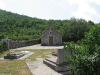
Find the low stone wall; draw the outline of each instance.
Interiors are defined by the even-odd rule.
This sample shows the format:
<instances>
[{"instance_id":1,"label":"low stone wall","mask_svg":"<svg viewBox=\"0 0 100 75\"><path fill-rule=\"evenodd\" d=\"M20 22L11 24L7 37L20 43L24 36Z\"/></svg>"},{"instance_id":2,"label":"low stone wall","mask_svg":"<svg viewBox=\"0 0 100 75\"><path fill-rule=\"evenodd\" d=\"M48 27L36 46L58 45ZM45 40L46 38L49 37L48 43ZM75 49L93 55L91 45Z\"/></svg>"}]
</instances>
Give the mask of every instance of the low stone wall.
<instances>
[{"instance_id":1,"label":"low stone wall","mask_svg":"<svg viewBox=\"0 0 100 75\"><path fill-rule=\"evenodd\" d=\"M38 44L39 43L38 40L34 39L36 40L27 41L23 40L24 41L15 41L11 39L3 39L6 43L7 49L13 49L22 47L34 45L34 44Z\"/></svg>"}]
</instances>

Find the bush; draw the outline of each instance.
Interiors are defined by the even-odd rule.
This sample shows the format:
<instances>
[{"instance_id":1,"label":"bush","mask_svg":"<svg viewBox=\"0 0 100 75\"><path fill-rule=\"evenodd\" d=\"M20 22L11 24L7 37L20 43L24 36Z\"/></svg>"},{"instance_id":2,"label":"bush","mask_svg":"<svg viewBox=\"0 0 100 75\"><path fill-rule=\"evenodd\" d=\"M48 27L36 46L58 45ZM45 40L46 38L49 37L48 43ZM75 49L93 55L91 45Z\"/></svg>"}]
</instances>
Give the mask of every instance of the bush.
<instances>
[{"instance_id":1,"label":"bush","mask_svg":"<svg viewBox=\"0 0 100 75\"><path fill-rule=\"evenodd\" d=\"M2 53L7 50L6 43L5 41L1 42L0 43L0 53Z\"/></svg>"},{"instance_id":2,"label":"bush","mask_svg":"<svg viewBox=\"0 0 100 75\"><path fill-rule=\"evenodd\" d=\"M65 48L64 46L65 50L68 50L70 54L70 56L67 56L67 59L71 62L72 66L72 71L71 69L72 74L76 73L78 75L100 75L100 46L99 48L100 42L100 27L96 26L93 26L88 33L85 33L85 37L84 40L81 40L81 44L78 46L76 46L73 42L69 43L66 43Z\"/></svg>"},{"instance_id":3,"label":"bush","mask_svg":"<svg viewBox=\"0 0 100 75\"><path fill-rule=\"evenodd\" d=\"M3 53L3 50L2 43L0 43L0 53Z\"/></svg>"}]
</instances>

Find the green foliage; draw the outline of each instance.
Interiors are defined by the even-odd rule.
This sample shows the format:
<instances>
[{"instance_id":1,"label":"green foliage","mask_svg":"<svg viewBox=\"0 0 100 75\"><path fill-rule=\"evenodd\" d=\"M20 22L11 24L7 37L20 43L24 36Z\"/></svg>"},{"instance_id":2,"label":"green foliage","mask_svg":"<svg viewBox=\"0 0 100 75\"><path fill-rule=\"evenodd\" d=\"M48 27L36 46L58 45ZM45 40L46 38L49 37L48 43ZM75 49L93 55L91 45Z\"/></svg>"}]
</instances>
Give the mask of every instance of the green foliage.
<instances>
[{"instance_id":1,"label":"green foliage","mask_svg":"<svg viewBox=\"0 0 100 75\"><path fill-rule=\"evenodd\" d=\"M5 41L1 42L0 43L0 53L2 53L7 50L6 43Z\"/></svg>"},{"instance_id":2,"label":"green foliage","mask_svg":"<svg viewBox=\"0 0 100 75\"><path fill-rule=\"evenodd\" d=\"M91 24L93 25L93 22L91 21L88 22L83 19L80 19L72 18L69 20L47 20L35 18L29 17L24 15L20 15L15 13L8 12L3 10L0 10L0 33L2 33L6 36L3 37L6 38L8 37L9 39L18 40L30 40L40 38L43 31L49 27L50 24L53 28L54 28L59 32L61 33L63 37L63 41L76 41L82 39L84 36L84 32L87 32L88 31ZM1 36L0 34L0 38L2 38Z\"/></svg>"},{"instance_id":3,"label":"green foliage","mask_svg":"<svg viewBox=\"0 0 100 75\"><path fill-rule=\"evenodd\" d=\"M2 43L0 43L0 53L3 53L3 50Z\"/></svg>"},{"instance_id":4,"label":"green foliage","mask_svg":"<svg viewBox=\"0 0 100 75\"><path fill-rule=\"evenodd\" d=\"M0 34L0 39L3 39L4 38L4 34Z\"/></svg>"},{"instance_id":5,"label":"green foliage","mask_svg":"<svg viewBox=\"0 0 100 75\"><path fill-rule=\"evenodd\" d=\"M80 40L81 44L77 46L77 45L72 42L70 43L66 43L65 49L69 51L70 55L66 57L68 58L67 59L71 62L72 66L72 73L76 73L78 75L100 75L100 27L98 26L92 26L89 32L87 33L85 33L85 39L81 41Z\"/></svg>"},{"instance_id":6,"label":"green foliage","mask_svg":"<svg viewBox=\"0 0 100 75\"><path fill-rule=\"evenodd\" d=\"M30 40L40 38L40 36L43 30L47 28L48 27L47 22L46 20L43 20L35 18L27 17L29 16L20 15L13 13L2 10L0 10L0 30L1 28L0 33L2 33L6 36L3 37L7 38L7 37L12 39L15 40ZM0 34L0 38L3 38L1 36Z\"/></svg>"},{"instance_id":7,"label":"green foliage","mask_svg":"<svg viewBox=\"0 0 100 75\"><path fill-rule=\"evenodd\" d=\"M62 32L63 36L63 38L68 41L77 41L83 38L84 38L84 33L88 31L90 26L90 24L86 21L84 19L80 19L72 18L70 20L66 22L66 24L62 27L63 31L62 29L63 34Z\"/></svg>"}]
</instances>

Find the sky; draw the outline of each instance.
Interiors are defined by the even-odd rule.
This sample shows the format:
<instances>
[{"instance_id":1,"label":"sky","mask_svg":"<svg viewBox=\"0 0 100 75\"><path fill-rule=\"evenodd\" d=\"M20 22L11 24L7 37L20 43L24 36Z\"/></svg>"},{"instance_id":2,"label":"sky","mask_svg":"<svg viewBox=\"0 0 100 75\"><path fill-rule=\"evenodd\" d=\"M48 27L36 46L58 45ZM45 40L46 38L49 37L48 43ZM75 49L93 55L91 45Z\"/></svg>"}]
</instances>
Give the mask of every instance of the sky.
<instances>
[{"instance_id":1,"label":"sky","mask_svg":"<svg viewBox=\"0 0 100 75\"><path fill-rule=\"evenodd\" d=\"M79 19L82 18L88 21L90 20L94 22L95 23L100 23L100 0L0 0L0 9L8 11L15 13L21 14L22 15L26 15L31 17L35 17L37 18L49 20L50 19L58 20L62 20L71 19L72 17L79 18Z\"/></svg>"}]
</instances>

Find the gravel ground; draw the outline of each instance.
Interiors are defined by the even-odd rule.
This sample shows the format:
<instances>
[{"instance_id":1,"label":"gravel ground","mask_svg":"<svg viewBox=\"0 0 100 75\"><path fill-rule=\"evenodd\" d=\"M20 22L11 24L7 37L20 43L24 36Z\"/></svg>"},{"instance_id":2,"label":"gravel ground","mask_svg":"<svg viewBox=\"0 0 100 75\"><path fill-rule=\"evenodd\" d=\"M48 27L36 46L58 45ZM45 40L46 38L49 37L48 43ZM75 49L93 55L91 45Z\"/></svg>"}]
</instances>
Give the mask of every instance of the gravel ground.
<instances>
[{"instance_id":1,"label":"gravel ground","mask_svg":"<svg viewBox=\"0 0 100 75\"><path fill-rule=\"evenodd\" d=\"M35 44L37 45L28 46L19 48L13 49L11 50L28 50L41 49L62 49L64 47L62 46L41 46L41 44Z\"/></svg>"}]
</instances>

